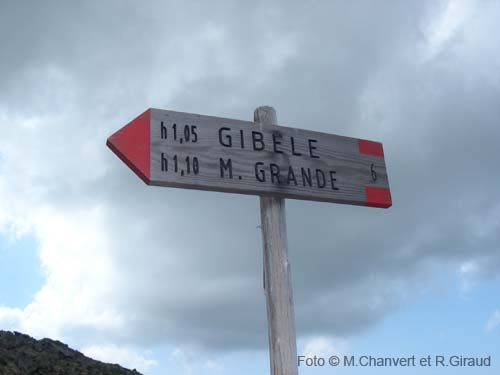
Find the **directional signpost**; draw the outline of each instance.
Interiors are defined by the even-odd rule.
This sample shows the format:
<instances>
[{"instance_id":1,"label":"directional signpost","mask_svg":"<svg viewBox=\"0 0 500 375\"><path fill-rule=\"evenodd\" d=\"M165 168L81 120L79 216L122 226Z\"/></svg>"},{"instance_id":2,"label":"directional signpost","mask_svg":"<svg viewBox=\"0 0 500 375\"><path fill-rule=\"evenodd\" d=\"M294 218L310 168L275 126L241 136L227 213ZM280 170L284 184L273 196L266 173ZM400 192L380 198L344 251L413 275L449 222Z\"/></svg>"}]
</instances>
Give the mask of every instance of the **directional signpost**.
<instances>
[{"instance_id":1,"label":"directional signpost","mask_svg":"<svg viewBox=\"0 0 500 375\"><path fill-rule=\"evenodd\" d=\"M264 279L268 314L271 369L272 375L297 374L297 364L292 291L286 241L284 198L319 201L384 208L392 205L382 143L281 126L277 125L275 110L270 107L258 107L252 122L156 109L149 109L107 139L107 146L148 185L194 189L257 195L261 197L261 217L264 251Z\"/></svg>"}]
</instances>

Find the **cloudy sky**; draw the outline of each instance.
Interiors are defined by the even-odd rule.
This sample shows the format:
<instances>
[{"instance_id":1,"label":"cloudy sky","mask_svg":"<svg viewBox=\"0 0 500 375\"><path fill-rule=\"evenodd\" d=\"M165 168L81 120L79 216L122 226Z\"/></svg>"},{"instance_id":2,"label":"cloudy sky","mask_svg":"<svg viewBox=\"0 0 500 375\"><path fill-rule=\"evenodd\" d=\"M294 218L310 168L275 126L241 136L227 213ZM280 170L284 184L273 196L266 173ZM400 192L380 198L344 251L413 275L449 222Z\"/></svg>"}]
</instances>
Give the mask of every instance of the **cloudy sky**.
<instances>
[{"instance_id":1,"label":"cloudy sky","mask_svg":"<svg viewBox=\"0 0 500 375\"><path fill-rule=\"evenodd\" d=\"M75 1L3 1L0 7L0 328L61 340L95 358L139 369L147 375L172 374L252 374L269 372L265 302L262 286L262 254L258 197L145 186L105 145L107 137L147 108L154 107L251 121L257 105L275 106L279 124L383 142L394 204L389 210L293 200L287 200L287 223L295 302L298 354L327 356L332 354L401 356L432 355L492 356L493 367L474 370L478 374L498 374L500 359L500 25L500 1L230 1ZM470 369L405 369L406 374L470 374ZM400 373L401 369L339 368L337 373L354 374ZM300 368L301 374L328 374L332 368Z\"/></svg>"}]
</instances>

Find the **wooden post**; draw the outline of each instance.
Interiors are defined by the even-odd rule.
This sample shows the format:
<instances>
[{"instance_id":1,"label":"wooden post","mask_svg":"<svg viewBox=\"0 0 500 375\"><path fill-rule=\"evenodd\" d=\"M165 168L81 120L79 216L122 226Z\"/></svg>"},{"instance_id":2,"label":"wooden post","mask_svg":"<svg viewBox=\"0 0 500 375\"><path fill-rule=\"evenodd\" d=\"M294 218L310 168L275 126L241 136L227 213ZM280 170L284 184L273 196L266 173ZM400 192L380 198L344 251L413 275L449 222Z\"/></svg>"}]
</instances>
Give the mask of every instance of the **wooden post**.
<instances>
[{"instance_id":1,"label":"wooden post","mask_svg":"<svg viewBox=\"0 0 500 375\"><path fill-rule=\"evenodd\" d=\"M264 289L266 297L268 325L269 349L270 353L271 375L298 375L293 295L292 288L290 266L288 258L285 207L285 199L270 197L260 197L261 226L263 241ZM275 110L271 107L264 106L256 109L254 113L254 121L264 125L277 125L277 118Z\"/></svg>"}]
</instances>

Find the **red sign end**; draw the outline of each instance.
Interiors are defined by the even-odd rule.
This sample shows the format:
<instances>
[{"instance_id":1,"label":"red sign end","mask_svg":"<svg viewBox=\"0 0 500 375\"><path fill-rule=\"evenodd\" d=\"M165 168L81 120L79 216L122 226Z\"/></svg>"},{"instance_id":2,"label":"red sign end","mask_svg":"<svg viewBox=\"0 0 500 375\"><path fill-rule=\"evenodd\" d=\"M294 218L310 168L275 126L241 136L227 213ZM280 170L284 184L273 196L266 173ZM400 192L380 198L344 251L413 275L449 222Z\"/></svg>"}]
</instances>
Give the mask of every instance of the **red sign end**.
<instances>
[{"instance_id":1,"label":"red sign end","mask_svg":"<svg viewBox=\"0 0 500 375\"><path fill-rule=\"evenodd\" d=\"M115 154L147 184L150 184L150 108L108 138L106 144Z\"/></svg>"},{"instance_id":2,"label":"red sign end","mask_svg":"<svg viewBox=\"0 0 500 375\"><path fill-rule=\"evenodd\" d=\"M386 188L370 187L365 187L366 197L366 201L365 205L370 207L387 208L392 207L392 200L390 190Z\"/></svg>"}]
</instances>

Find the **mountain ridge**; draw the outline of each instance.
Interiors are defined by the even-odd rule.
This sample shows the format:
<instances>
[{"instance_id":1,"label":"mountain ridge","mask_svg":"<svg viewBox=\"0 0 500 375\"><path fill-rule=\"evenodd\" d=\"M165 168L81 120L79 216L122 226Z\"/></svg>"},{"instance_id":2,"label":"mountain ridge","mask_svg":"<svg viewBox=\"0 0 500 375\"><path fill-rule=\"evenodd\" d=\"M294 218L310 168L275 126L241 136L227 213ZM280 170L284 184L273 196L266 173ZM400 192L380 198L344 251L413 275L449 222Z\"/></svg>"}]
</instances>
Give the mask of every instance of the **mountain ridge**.
<instances>
[{"instance_id":1,"label":"mountain ridge","mask_svg":"<svg viewBox=\"0 0 500 375\"><path fill-rule=\"evenodd\" d=\"M14 331L13 332L0 330L0 374L3 375L143 375L135 370L128 370L116 364L109 364L89 358L65 344L59 341L46 338L37 340L25 334Z\"/></svg>"}]
</instances>

